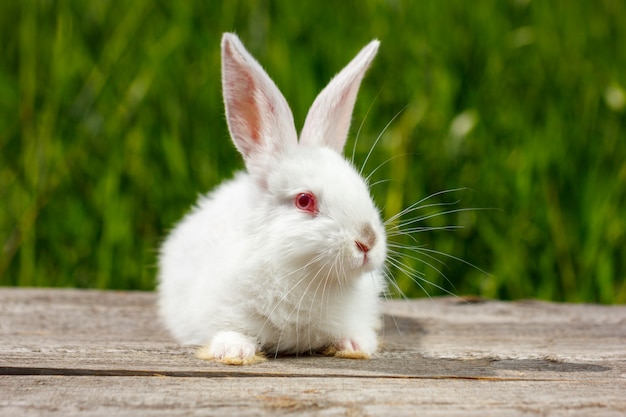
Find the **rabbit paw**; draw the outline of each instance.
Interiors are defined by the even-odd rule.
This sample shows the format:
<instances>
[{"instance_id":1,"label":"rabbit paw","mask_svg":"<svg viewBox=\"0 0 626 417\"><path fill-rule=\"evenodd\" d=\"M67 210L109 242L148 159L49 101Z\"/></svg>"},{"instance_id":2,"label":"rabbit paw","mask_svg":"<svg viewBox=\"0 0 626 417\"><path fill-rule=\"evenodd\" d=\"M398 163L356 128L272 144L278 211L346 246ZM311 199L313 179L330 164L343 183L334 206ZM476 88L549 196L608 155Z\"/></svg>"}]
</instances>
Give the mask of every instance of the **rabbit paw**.
<instances>
[{"instance_id":1,"label":"rabbit paw","mask_svg":"<svg viewBox=\"0 0 626 417\"><path fill-rule=\"evenodd\" d=\"M374 345L374 349L370 349L366 348L364 343L356 339L346 338L332 344L325 349L322 354L327 356L331 356L348 359L371 359L371 354L375 349L375 342Z\"/></svg>"},{"instance_id":2,"label":"rabbit paw","mask_svg":"<svg viewBox=\"0 0 626 417\"><path fill-rule=\"evenodd\" d=\"M198 349L196 353L197 357L204 360L216 360L225 364L232 365L246 365L259 363L265 361L265 357L261 352L257 352L257 346L254 340L237 332L231 331L224 331L216 334L208 345L203 346Z\"/></svg>"}]
</instances>

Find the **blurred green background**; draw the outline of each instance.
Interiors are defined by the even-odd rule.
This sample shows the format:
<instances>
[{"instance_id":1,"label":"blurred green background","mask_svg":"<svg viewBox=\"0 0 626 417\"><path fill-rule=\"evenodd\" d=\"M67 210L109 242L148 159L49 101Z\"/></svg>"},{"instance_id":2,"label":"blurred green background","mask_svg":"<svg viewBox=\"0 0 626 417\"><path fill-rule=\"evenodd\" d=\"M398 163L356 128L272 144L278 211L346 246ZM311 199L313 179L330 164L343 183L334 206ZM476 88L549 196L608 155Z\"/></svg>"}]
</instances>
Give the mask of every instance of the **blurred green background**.
<instances>
[{"instance_id":1,"label":"blurred green background","mask_svg":"<svg viewBox=\"0 0 626 417\"><path fill-rule=\"evenodd\" d=\"M362 85L347 149L350 156L358 127L362 124L354 161L359 165L386 124L399 115L384 132L364 171L368 173L390 158L372 177L374 195L386 218L434 192L462 187L467 189L434 197L426 203L451 205L423 208L415 217L474 207L498 209L450 213L425 219L419 226L463 225L462 230L425 232L416 235L418 245L463 259L490 274L449 257L424 258L433 268L406 255L400 260L434 284L421 287L393 268L400 289L410 297L451 293L510 299L526 298L611 303L626 303L626 2L619 0L573 1L487 0L483 1L397 0L320 1L22 1L0 3L0 285L154 289L156 253L160 240L198 197L243 166L228 136L221 97L219 43L222 31L235 31L270 74L291 104L298 127L318 91L373 37L381 39L380 53ZM396 243L416 245L410 238Z\"/></svg>"}]
</instances>

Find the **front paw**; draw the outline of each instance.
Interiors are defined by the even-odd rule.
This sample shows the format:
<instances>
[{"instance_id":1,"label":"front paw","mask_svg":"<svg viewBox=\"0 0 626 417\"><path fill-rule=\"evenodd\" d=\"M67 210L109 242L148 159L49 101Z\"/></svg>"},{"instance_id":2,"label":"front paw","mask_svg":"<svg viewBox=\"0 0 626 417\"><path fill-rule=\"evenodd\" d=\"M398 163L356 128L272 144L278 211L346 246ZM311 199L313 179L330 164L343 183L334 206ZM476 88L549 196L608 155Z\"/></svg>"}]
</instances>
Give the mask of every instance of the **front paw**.
<instances>
[{"instance_id":1,"label":"front paw","mask_svg":"<svg viewBox=\"0 0 626 417\"><path fill-rule=\"evenodd\" d=\"M371 359L371 354L375 352L377 344L376 340L372 341L354 338L345 338L328 346L322 353L323 355L349 359Z\"/></svg>"},{"instance_id":2,"label":"front paw","mask_svg":"<svg viewBox=\"0 0 626 417\"><path fill-rule=\"evenodd\" d=\"M216 334L208 345L203 346L198 349L196 353L197 357L204 360L216 360L225 364L232 365L245 365L259 363L265 361L265 357L262 353L257 351L257 345L253 339L245 336L240 333L232 331L224 331Z\"/></svg>"}]
</instances>

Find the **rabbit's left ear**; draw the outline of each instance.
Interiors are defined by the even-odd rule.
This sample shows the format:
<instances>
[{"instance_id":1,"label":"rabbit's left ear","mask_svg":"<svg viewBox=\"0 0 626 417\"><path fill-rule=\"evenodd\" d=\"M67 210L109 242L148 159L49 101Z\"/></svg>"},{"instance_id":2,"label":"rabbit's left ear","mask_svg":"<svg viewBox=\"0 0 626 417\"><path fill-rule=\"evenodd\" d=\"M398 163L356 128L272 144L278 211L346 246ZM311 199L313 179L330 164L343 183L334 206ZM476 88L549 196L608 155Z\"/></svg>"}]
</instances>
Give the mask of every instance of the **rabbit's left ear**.
<instances>
[{"instance_id":1,"label":"rabbit's left ear","mask_svg":"<svg viewBox=\"0 0 626 417\"><path fill-rule=\"evenodd\" d=\"M234 144L243 156L248 169L269 158L279 156L285 148L297 145L297 136L291 111L286 101L274 83L258 63L248 52L235 34L225 33L222 39L222 84L228 125Z\"/></svg>"},{"instance_id":2,"label":"rabbit's left ear","mask_svg":"<svg viewBox=\"0 0 626 417\"><path fill-rule=\"evenodd\" d=\"M316 98L307 115L303 129L300 136L300 145L313 145L329 147L341 153L346 142L356 98L362 78L376 54L379 46L379 40L374 40L364 47L354 59L338 74L333 78L327 86Z\"/></svg>"}]
</instances>

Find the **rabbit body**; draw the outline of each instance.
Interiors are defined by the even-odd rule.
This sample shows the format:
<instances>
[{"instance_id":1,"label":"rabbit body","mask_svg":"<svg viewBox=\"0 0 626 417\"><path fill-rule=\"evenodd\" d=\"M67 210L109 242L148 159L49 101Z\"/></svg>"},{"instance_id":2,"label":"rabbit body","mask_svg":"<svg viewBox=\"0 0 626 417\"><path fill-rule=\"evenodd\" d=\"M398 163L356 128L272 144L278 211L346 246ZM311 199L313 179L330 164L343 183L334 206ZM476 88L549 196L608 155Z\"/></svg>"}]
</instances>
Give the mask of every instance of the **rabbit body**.
<instances>
[{"instance_id":1,"label":"rabbit body","mask_svg":"<svg viewBox=\"0 0 626 417\"><path fill-rule=\"evenodd\" d=\"M203 346L198 356L233 364L254 363L263 354L324 352L332 355L357 358L368 357L376 350L379 324L379 296L386 286L382 271L386 253L385 231L366 184L354 167L341 156L359 83L378 47L377 41L370 44L320 94L311 108L298 142L289 107L273 83L234 35L225 33L222 43L223 85L229 128L235 144L244 157L247 169L199 200L197 204L172 231L162 245L159 260L159 304L161 317L172 334L182 343Z\"/></svg>"}]
</instances>

